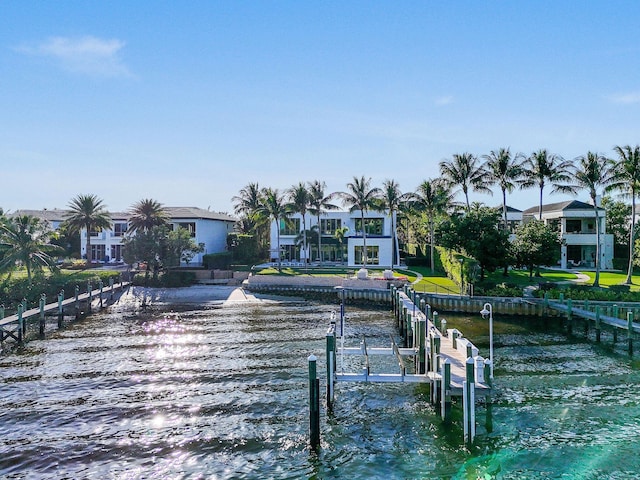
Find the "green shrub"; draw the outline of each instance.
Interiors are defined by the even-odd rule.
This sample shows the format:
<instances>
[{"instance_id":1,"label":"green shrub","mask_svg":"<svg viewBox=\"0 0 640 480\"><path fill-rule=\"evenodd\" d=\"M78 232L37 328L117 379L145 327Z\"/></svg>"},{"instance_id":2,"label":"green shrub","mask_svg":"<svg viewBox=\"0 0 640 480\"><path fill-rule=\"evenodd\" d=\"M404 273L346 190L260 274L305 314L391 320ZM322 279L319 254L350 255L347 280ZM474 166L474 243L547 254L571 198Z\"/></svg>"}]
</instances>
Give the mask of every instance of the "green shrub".
<instances>
[{"instance_id":1,"label":"green shrub","mask_svg":"<svg viewBox=\"0 0 640 480\"><path fill-rule=\"evenodd\" d=\"M203 265L205 269L222 269L224 270L229 268L233 260L233 256L231 252L223 252L225 253L207 254L203 256Z\"/></svg>"},{"instance_id":2,"label":"green shrub","mask_svg":"<svg viewBox=\"0 0 640 480\"><path fill-rule=\"evenodd\" d=\"M406 257L405 260L407 267L416 266L420 266L429 267L430 265L430 258L427 256L423 256L419 257Z\"/></svg>"}]
</instances>

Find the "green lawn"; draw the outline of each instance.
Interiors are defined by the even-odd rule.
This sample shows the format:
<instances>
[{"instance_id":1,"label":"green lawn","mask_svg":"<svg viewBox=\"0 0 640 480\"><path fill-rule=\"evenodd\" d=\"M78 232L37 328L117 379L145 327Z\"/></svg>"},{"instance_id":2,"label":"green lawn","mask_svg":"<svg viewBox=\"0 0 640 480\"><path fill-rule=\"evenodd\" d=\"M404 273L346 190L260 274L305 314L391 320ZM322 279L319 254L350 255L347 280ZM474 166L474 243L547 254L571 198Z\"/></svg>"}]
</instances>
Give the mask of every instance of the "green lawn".
<instances>
[{"instance_id":1,"label":"green lawn","mask_svg":"<svg viewBox=\"0 0 640 480\"><path fill-rule=\"evenodd\" d=\"M600 272L599 281L600 286L606 288L611 287L609 286L624 284L627 275L626 272ZM640 291L640 275L632 275L632 285L629 291ZM593 284L595 277L595 272L591 271L583 271L583 273L589 276L589 281L585 284Z\"/></svg>"}]
</instances>

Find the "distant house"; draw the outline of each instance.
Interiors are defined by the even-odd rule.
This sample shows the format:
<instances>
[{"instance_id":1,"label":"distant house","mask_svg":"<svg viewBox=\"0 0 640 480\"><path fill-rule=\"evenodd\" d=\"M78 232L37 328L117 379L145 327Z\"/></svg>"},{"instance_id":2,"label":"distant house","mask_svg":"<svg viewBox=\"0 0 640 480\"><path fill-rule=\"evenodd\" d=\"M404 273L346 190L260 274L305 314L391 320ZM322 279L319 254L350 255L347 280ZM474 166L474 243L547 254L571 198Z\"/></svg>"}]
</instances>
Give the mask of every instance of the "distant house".
<instances>
[{"instance_id":1,"label":"distant house","mask_svg":"<svg viewBox=\"0 0 640 480\"><path fill-rule=\"evenodd\" d=\"M348 212L334 212L324 213L320 218L321 245L323 262L328 263L345 264L351 267L363 266L364 244L362 223L360 211ZM320 261L320 257L317 246L317 241L312 241L313 234L308 236L308 247L306 252L302 244L302 232L303 226L302 217L299 213L292 216L286 221L282 218L277 226L275 222L271 222L270 242L271 246L270 255L272 262L280 259L285 262L303 263L307 257L312 262ZM391 217L385 212L368 211L365 215L367 254L367 266L390 267L398 263L393 258ZM307 230L314 231L318 228L316 216L307 214L305 220ZM343 244L335 237L336 230L343 227L348 227ZM278 228L280 232L280 251L277 247Z\"/></svg>"},{"instance_id":2,"label":"distant house","mask_svg":"<svg viewBox=\"0 0 640 480\"><path fill-rule=\"evenodd\" d=\"M61 224L64 220L68 210L54 209L43 209L41 210L17 210L12 213L6 215L9 217L14 217L27 215L38 218L48 223L50 230L57 231Z\"/></svg>"},{"instance_id":3,"label":"distant house","mask_svg":"<svg viewBox=\"0 0 640 480\"><path fill-rule=\"evenodd\" d=\"M204 252L194 257L191 264L202 264L202 255L209 253L221 253L227 250L227 235L232 232L236 219L225 214L213 212L195 207L165 207L169 217L169 224L172 229L183 228L188 229L196 244L204 245ZM111 222L111 227L105 230L89 232L92 259L103 262L121 262L123 257L123 246L125 235L129 228L129 213L121 212L110 212ZM18 210L8 216L29 215L42 219L48 222L52 230L57 230L68 214L68 210L52 209L54 210ZM81 256L86 258L86 243L87 233L84 228L80 233L80 242Z\"/></svg>"},{"instance_id":4,"label":"distant house","mask_svg":"<svg viewBox=\"0 0 640 480\"><path fill-rule=\"evenodd\" d=\"M555 203L542 206L542 221L557 231L561 239L560 268L575 267L581 267L594 268L595 260L597 240L595 224L596 218L593 205L579 201L575 200ZM604 208L598 206L598 219L600 223L600 267L607 269L613 268L613 249L614 241L613 234L606 234L606 212ZM522 212L523 223L539 217L539 206L528 208Z\"/></svg>"}]
</instances>

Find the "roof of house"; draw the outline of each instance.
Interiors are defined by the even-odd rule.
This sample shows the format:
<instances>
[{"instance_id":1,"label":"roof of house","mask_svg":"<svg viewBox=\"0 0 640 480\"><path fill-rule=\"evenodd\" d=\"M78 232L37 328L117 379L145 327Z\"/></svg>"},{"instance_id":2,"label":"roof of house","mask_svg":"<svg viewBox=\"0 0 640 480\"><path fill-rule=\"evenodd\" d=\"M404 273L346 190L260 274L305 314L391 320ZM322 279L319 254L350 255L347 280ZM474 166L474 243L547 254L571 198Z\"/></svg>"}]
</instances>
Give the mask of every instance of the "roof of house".
<instances>
[{"instance_id":1,"label":"roof of house","mask_svg":"<svg viewBox=\"0 0 640 480\"><path fill-rule=\"evenodd\" d=\"M21 210L16 210L15 212L7 214L8 218L27 215L51 222L61 222L65 220L65 217L69 210L55 209L32 210L26 209Z\"/></svg>"},{"instance_id":2,"label":"roof of house","mask_svg":"<svg viewBox=\"0 0 640 480\"><path fill-rule=\"evenodd\" d=\"M508 206L506 207L507 211L508 212L522 212L522 211L513 207ZM503 208L501 207L500 207L498 208Z\"/></svg>"},{"instance_id":3,"label":"roof of house","mask_svg":"<svg viewBox=\"0 0 640 480\"><path fill-rule=\"evenodd\" d=\"M555 212L567 210L593 210L593 205L583 202L576 200L567 201L554 203L550 204L542 205L542 212ZM525 214L537 214L539 210L539 206L535 206L527 209L522 212ZM598 210L604 210L601 206Z\"/></svg>"},{"instance_id":4,"label":"roof of house","mask_svg":"<svg viewBox=\"0 0 640 480\"><path fill-rule=\"evenodd\" d=\"M230 216L222 213L214 212L196 207L164 207L171 219L204 219L217 220L229 222L235 222L236 218ZM18 210L6 216L11 217L22 215L30 215L51 222L61 222L65 220L69 210L57 209L45 209L41 210ZM109 215L112 220L128 220L132 214L125 212L109 212Z\"/></svg>"},{"instance_id":5,"label":"roof of house","mask_svg":"<svg viewBox=\"0 0 640 480\"><path fill-rule=\"evenodd\" d=\"M237 221L237 219L226 214L207 210L196 207L164 207L171 219L206 219L233 222Z\"/></svg>"}]
</instances>

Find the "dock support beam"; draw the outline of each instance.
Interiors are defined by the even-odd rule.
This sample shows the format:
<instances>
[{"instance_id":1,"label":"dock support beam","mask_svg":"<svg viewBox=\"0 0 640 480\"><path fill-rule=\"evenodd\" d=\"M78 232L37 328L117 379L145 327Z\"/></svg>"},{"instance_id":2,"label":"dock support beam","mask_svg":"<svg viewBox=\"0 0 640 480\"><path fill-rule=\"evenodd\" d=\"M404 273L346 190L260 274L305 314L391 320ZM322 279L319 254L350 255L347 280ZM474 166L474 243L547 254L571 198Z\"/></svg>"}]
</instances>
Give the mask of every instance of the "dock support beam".
<instances>
[{"instance_id":1,"label":"dock support beam","mask_svg":"<svg viewBox=\"0 0 640 480\"><path fill-rule=\"evenodd\" d=\"M64 294L64 290L61 290L58 295L58 328L61 328L63 325L64 310L63 307Z\"/></svg>"},{"instance_id":2,"label":"dock support beam","mask_svg":"<svg viewBox=\"0 0 640 480\"><path fill-rule=\"evenodd\" d=\"M447 425L451 423L451 409L452 405L450 392L451 386L451 366L449 360L445 359L442 363L441 368L441 416L444 424Z\"/></svg>"},{"instance_id":3,"label":"dock support beam","mask_svg":"<svg viewBox=\"0 0 640 480\"><path fill-rule=\"evenodd\" d=\"M317 377L317 358L313 355L308 356L309 380L309 398L310 414L309 418L310 432L310 445L313 450L317 450L320 445L320 418L319 385L319 380Z\"/></svg>"},{"instance_id":4,"label":"dock support beam","mask_svg":"<svg viewBox=\"0 0 640 480\"><path fill-rule=\"evenodd\" d=\"M334 398L336 364L336 325L332 322L326 335L326 355L327 367L326 388L327 408L330 412L333 408Z\"/></svg>"},{"instance_id":5,"label":"dock support beam","mask_svg":"<svg viewBox=\"0 0 640 480\"><path fill-rule=\"evenodd\" d=\"M476 432L475 417L475 371L474 373L475 362L473 358L468 358L466 364L466 381L463 382L463 413L464 435L464 440L465 444L470 444L474 441Z\"/></svg>"},{"instance_id":6,"label":"dock support beam","mask_svg":"<svg viewBox=\"0 0 640 480\"><path fill-rule=\"evenodd\" d=\"M628 339L628 351L631 356L633 353L633 322L634 316L633 311L628 311L627 313L627 317Z\"/></svg>"},{"instance_id":7,"label":"dock support beam","mask_svg":"<svg viewBox=\"0 0 640 480\"><path fill-rule=\"evenodd\" d=\"M595 310L595 331L596 341L598 344L601 340L601 322L600 318L601 312L601 307L598 305Z\"/></svg>"},{"instance_id":8,"label":"dock support beam","mask_svg":"<svg viewBox=\"0 0 640 480\"><path fill-rule=\"evenodd\" d=\"M46 301L46 295L43 293L40 298L39 304L40 310L39 329L39 333L40 335L44 335L45 331L45 310L44 312Z\"/></svg>"},{"instance_id":9,"label":"dock support beam","mask_svg":"<svg viewBox=\"0 0 640 480\"><path fill-rule=\"evenodd\" d=\"M23 304L21 303L17 305L18 323L18 338L17 340L19 344L23 343L24 337L24 326L25 328L23 317Z\"/></svg>"}]
</instances>

